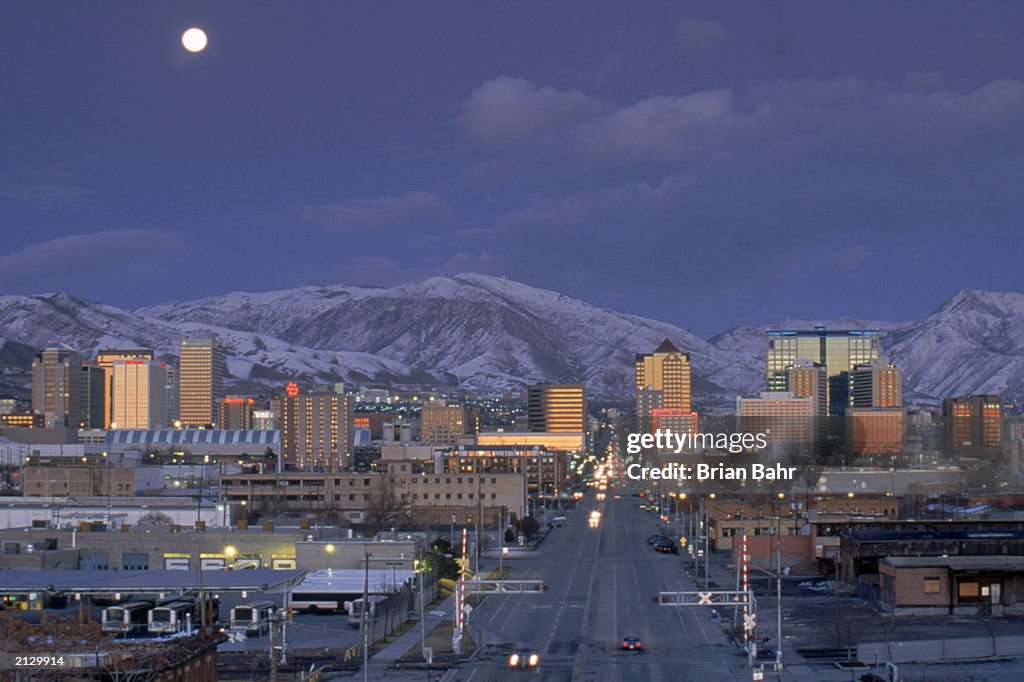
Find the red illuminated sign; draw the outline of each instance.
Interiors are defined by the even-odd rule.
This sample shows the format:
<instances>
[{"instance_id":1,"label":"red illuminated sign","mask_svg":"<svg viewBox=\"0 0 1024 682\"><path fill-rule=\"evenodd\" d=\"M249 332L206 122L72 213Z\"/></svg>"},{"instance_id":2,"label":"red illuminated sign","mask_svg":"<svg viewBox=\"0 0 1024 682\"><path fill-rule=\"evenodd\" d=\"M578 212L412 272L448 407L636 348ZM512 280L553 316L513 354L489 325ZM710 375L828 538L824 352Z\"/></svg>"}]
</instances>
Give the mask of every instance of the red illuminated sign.
<instances>
[{"instance_id":1,"label":"red illuminated sign","mask_svg":"<svg viewBox=\"0 0 1024 682\"><path fill-rule=\"evenodd\" d=\"M299 393L299 385L295 382L290 382L286 385L285 390L286 394L290 397L296 397Z\"/></svg>"}]
</instances>

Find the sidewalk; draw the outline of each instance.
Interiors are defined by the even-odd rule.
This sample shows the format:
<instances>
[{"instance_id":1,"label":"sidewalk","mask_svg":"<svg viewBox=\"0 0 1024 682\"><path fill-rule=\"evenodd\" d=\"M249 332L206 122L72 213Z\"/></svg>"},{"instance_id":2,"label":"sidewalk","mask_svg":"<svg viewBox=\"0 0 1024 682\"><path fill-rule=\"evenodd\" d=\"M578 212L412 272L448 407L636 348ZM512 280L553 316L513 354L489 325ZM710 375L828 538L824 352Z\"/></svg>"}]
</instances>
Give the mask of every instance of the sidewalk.
<instances>
[{"instance_id":1,"label":"sidewalk","mask_svg":"<svg viewBox=\"0 0 1024 682\"><path fill-rule=\"evenodd\" d=\"M378 675L377 680L390 669L408 652L412 649L420 650L421 638L429 639L433 630L443 623L452 622L455 605L455 595L453 594L426 612L423 625L417 620L413 621L411 627L398 637L371 656L369 670L372 675ZM490 560L481 563L480 573L485 574L497 568L497 561L492 567ZM465 639L463 651L466 652Z\"/></svg>"},{"instance_id":2,"label":"sidewalk","mask_svg":"<svg viewBox=\"0 0 1024 682\"><path fill-rule=\"evenodd\" d=\"M419 648L422 634L421 625L417 619L409 629L371 656L369 670L378 679L412 648ZM443 622L451 620L455 603L455 598L452 594L441 603L425 613L423 627L428 637L435 627Z\"/></svg>"}]
</instances>

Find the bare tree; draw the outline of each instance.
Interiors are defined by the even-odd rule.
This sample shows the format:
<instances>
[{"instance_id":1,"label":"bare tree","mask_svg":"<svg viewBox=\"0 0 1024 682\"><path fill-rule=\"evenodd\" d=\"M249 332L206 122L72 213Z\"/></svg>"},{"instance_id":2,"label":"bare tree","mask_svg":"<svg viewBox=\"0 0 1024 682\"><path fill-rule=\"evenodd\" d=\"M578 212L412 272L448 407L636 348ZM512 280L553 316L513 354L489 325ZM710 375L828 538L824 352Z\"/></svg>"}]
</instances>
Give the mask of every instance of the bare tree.
<instances>
[{"instance_id":1,"label":"bare tree","mask_svg":"<svg viewBox=\"0 0 1024 682\"><path fill-rule=\"evenodd\" d=\"M168 515L158 511L152 510L140 515L136 525L145 526L168 526L173 523L173 519Z\"/></svg>"},{"instance_id":2,"label":"bare tree","mask_svg":"<svg viewBox=\"0 0 1024 682\"><path fill-rule=\"evenodd\" d=\"M388 475L383 477L383 481L376 491L370 494L367 504L367 529L371 534L375 534L381 530L408 521L410 517L410 505L408 494L399 494L396 487L392 476Z\"/></svg>"}]
</instances>

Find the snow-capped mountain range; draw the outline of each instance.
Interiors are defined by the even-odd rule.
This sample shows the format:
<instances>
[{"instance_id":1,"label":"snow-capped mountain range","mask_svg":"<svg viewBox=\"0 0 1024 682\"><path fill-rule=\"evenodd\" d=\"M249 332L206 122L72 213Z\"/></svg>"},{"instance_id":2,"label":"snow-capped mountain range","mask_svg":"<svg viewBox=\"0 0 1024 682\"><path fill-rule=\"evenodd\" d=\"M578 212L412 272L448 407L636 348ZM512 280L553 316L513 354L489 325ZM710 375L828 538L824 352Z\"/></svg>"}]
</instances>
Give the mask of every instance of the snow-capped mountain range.
<instances>
[{"instance_id":1,"label":"snow-capped mountain range","mask_svg":"<svg viewBox=\"0 0 1024 682\"><path fill-rule=\"evenodd\" d=\"M246 387L263 386L275 390L287 379L340 380L353 384L452 387L492 394L540 381L584 382L594 397L626 399L632 395L634 353L651 351L666 337L692 357L698 403L719 404L761 391L764 381L764 330L771 328L881 328L883 352L903 369L905 395L925 402L955 394L990 392L1019 397L1024 385L1024 294L961 290L921 322L891 323L850 319L786 321L764 326L739 326L706 341L678 326L599 307L557 292L535 288L508 279L474 274L461 274L387 288L346 285L314 286L260 293L238 293L130 310L88 301L63 293L0 297L0 368L23 362L27 349L58 343L90 355L100 348L149 347L164 355L173 355L181 337L217 335L225 345L231 381Z\"/></svg>"}]
</instances>

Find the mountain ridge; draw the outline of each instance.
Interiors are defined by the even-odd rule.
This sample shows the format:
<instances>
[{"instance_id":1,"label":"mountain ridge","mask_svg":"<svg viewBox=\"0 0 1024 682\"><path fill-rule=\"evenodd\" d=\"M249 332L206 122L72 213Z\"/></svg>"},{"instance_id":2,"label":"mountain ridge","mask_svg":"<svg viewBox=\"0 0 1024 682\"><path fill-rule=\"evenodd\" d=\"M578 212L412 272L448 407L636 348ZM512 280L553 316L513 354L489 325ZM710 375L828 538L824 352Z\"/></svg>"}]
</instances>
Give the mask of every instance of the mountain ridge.
<instances>
[{"instance_id":1,"label":"mountain ridge","mask_svg":"<svg viewBox=\"0 0 1024 682\"><path fill-rule=\"evenodd\" d=\"M897 323L842 317L831 320L786 320L767 325L739 325L705 340L679 326L591 304L578 298L501 277L464 273L389 287L338 284L305 286L264 292L238 292L127 310L60 292L22 296L0 296L0 336L20 349L60 342L90 354L99 348L129 345L152 347L161 355L172 355L181 336L217 334L225 344L229 372L237 385L272 387L285 378L345 381L365 385L453 387L492 395L538 381L583 381L595 397L628 400L632 394L633 353L651 351L667 338L692 357L698 404L722 404L764 389L764 330L825 325L829 328L880 328L883 352L904 371L904 393L913 400L932 401L958 393L995 392L1019 398L1024 385L1024 328L1024 294L964 289L953 294L922 320Z\"/></svg>"}]
</instances>

